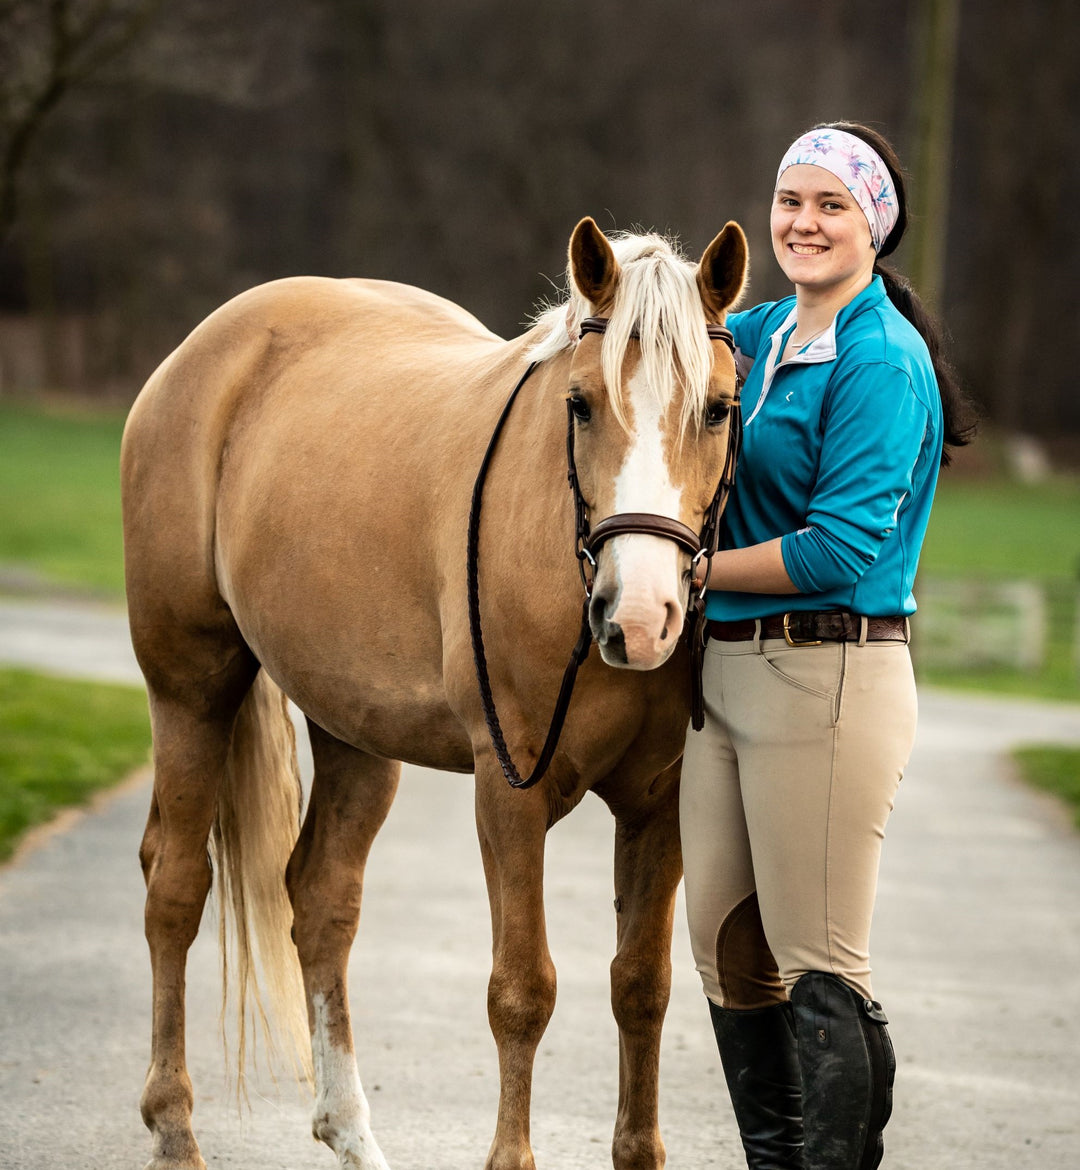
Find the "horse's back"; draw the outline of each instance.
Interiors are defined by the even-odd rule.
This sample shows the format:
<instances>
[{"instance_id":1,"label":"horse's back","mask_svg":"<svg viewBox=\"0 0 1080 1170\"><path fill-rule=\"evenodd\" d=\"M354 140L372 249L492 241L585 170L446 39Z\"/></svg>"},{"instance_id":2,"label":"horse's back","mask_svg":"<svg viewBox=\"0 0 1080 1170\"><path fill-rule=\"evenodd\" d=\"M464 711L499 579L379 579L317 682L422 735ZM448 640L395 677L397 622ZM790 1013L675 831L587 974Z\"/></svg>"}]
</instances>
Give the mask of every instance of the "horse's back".
<instances>
[{"instance_id":1,"label":"horse's back","mask_svg":"<svg viewBox=\"0 0 1080 1170\"><path fill-rule=\"evenodd\" d=\"M216 310L192 333L191 338L218 328L246 322L249 326L271 328L283 337L295 330L298 337L309 344L316 344L328 329L349 331L358 326L368 333L422 336L445 343L457 340L500 340L466 309L439 295L409 284L377 279L298 276L271 281L242 292Z\"/></svg>"},{"instance_id":2,"label":"horse's back","mask_svg":"<svg viewBox=\"0 0 1080 1170\"><path fill-rule=\"evenodd\" d=\"M428 365L437 370L484 359L504 343L466 310L436 295L408 285L373 280L296 277L263 284L236 296L205 319L155 371L136 400L125 428L121 465L127 533L134 539L147 520L147 509L167 508L179 523L209 538L211 501L228 447L235 448L239 428L250 425L259 404L271 400L276 410L296 409L316 418L332 404L344 405L355 414L370 409L402 370L408 374L408 386L398 383L398 396L423 394L425 383L415 372Z\"/></svg>"},{"instance_id":3,"label":"horse's back","mask_svg":"<svg viewBox=\"0 0 1080 1170\"><path fill-rule=\"evenodd\" d=\"M190 402L229 393L245 374L330 347L349 346L352 354L369 357L383 352L391 358L397 350L410 351L428 345L461 349L495 346L502 341L466 310L437 295L409 285L377 280L292 277L257 286L234 297L206 318L156 370L136 402L134 418L147 411L151 403L160 416L169 414L161 398L181 394Z\"/></svg>"}]
</instances>

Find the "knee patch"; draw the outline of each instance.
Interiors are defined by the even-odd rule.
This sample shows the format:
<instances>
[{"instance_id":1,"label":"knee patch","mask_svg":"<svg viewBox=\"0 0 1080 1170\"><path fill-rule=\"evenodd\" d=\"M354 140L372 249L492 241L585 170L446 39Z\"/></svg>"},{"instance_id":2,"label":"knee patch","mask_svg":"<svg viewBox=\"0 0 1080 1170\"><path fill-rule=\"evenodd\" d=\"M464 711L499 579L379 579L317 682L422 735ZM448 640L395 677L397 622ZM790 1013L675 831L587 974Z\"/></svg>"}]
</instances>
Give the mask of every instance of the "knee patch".
<instances>
[{"instance_id":1,"label":"knee patch","mask_svg":"<svg viewBox=\"0 0 1080 1170\"><path fill-rule=\"evenodd\" d=\"M786 1000L787 994L780 977L776 961L767 942L761 920L756 891L736 905L722 922L716 938L716 971L724 1007L740 1009L758 1008Z\"/></svg>"}]
</instances>

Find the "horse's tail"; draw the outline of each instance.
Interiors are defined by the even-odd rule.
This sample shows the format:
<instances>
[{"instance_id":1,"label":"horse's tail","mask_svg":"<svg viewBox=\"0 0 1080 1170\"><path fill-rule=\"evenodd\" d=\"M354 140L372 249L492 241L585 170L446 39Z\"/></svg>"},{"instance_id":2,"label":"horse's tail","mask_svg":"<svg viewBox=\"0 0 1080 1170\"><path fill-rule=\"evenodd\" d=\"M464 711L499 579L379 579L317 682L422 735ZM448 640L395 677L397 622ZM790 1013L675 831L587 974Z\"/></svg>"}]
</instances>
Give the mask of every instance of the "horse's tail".
<instances>
[{"instance_id":1,"label":"horse's tail","mask_svg":"<svg viewBox=\"0 0 1080 1170\"><path fill-rule=\"evenodd\" d=\"M237 1011L237 1091L244 1087L249 1024L259 1019L271 1068L279 1057L303 1078L311 1073L310 1036L299 960L291 937L292 911L285 885L286 865L297 838L302 797L294 731L284 695L261 669L236 717L211 840L218 890L222 971L222 1024L224 1033L231 983Z\"/></svg>"}]
</instances>

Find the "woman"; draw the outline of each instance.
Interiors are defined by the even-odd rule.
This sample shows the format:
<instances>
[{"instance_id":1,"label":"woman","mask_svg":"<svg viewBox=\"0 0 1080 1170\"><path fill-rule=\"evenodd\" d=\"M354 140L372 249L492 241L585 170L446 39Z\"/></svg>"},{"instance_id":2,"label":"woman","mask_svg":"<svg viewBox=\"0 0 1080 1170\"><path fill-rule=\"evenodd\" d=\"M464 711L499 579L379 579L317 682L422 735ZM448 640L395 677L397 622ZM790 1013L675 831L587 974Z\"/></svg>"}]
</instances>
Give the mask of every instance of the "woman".
<instances>
[{"instance_id":1,"label":"woman","mask_svg":"<svg viewBox=\"0 0 1080 1170\"><path fill-rule=\"evenodd\" d=\"M884 1014L872 994L868 944L883 829L913 741L917 702L907 642L913 582L944 446L966 443L973 431L957 388L939 353L939 336L909 286L879 262L900 243L906 221L903 178L894 150L880 135L855 123L819 126L795 141L780 163L771 214L772 247L795 296L728 317L747 378L743 389L744 443L721 551L713 558L707 584L706 727L688 738L683 769L681 817L690 934L750 1169L867 1170L880 1164L895 1065Z\"/></svg>"}]
</instances>

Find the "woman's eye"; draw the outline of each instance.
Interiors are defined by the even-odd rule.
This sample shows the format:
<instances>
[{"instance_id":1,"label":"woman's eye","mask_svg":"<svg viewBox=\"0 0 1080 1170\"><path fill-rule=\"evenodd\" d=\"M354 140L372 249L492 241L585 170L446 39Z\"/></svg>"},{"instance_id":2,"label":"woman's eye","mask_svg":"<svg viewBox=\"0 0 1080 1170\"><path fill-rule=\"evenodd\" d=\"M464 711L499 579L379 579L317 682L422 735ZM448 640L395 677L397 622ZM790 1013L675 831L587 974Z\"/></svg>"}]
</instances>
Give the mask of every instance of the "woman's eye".
<instances>
[{"instance_id":1,"label":"woman's eye","mask_svg":"<svg viewBox=\"0 0 1080 1170\"><path fill-rule=\"evenodd\" d=\"M721 425L727 418L730 412L730 406L722 402L718 402L709 405L706 410L706 424L710 427L715 427Z\"/></svg>"},{"instance_id":2,"label":"woman's eye","mask_svg":"<svg viewBox=\"0 0 1080 1170\"><path fill-rule=\"evenodd\" d=\"M580 395L575 395L570 396L570 401L571 409L575 418L580 422L585 423L591 420L591 411L589 406L585 399Z\"/></svg>"}]
</instances>

